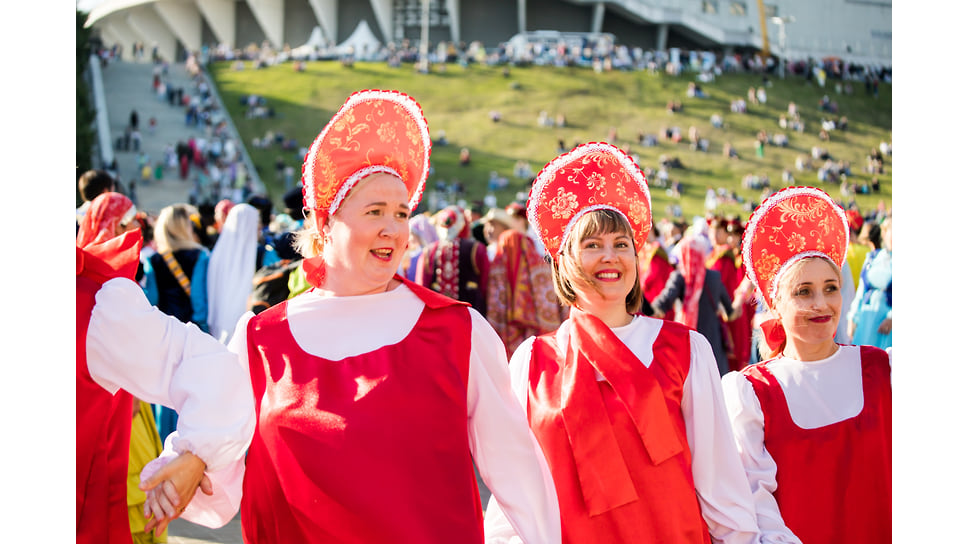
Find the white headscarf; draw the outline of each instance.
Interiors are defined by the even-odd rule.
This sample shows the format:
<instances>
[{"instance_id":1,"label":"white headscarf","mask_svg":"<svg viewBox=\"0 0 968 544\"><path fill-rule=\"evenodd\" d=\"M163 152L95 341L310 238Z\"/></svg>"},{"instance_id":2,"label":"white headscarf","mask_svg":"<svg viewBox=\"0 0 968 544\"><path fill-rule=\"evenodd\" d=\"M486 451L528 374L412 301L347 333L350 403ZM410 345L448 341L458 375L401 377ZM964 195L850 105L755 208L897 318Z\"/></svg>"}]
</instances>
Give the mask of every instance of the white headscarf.
<instances>
[{"instance_id":1,"label":"white headscarf","mask_svg":"<svg viewBox=\"0 0 968 544\"><path fill-rule=\"evenodd\" d=\"M246 311L248 297L252 289L252 282L256 269L256 264L260 218L259 211L249 204L241 203L232 207L227 216L222 230L212 251L208 267L207 285L208 303L208 315L210 334L226 345L234 331L238 320Z\"/></svg>"}]
</instances>

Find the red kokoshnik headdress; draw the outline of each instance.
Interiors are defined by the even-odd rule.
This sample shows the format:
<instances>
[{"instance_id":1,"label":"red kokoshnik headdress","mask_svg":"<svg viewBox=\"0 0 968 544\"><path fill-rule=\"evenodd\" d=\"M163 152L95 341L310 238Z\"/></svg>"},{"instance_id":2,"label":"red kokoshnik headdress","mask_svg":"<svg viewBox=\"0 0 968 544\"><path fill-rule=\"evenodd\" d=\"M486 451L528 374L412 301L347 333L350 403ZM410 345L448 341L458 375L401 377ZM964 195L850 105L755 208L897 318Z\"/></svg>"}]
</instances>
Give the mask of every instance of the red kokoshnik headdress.
<instances>
[{"instance_id":1,"label":"red kokoshnik headdress","mask_svg":"<svg viewBox=\"0 0 968 544\"><path fill-rule=\"evenodd\" d=\"M335 213L351 189L362 179L372 174L383 172L399 177L407 188L411 211L420 203L429 169L431 143L428 125L420 106L414 99L401 92L384 90L363 90L352 94L318 135L307 153L303 166L303 194L305 207L316 211L317 221L325 222L328 215Z\"/></svg>"},{"instance_id":2,"label":"red kokoshnik headdress","mask_svg":"<svg viewBox=\"0 0 968 544\"><path fill-rule=\"evenodd\" d=\"M306 155L302 171L304 207L315 212L316 227L320 234L330 215L334 214L354 186L367 176L378 173L390 174L402 180L407 190L410 210L414 210L421 199L428 174L431 143L428 124L418 103L406 94L390 90L364 90L351 94L316 138ZM323 284L325 276L325 263L320 255L304 259L302 265L309 283L317 288Z\"/></svg>"},{"instance_id":3,"label":"red kokoshnik headdress","mask_svg":"<svg viewBox=\"0 0 968 544\"><path fill-rule=\"evenodd\" d=\"M599 209L610 209L623 215L632 228L636 251L644 247L652 224L650 194L645 176L631 158L619 148L607 143L596 142L581 145L549 162L538 174L530 192L527 207L528 220L535 228L549 254L556 258L561 252L573 227L583 214Z\"/></svg>"},{"instance_id":4,"label":"red kokoshnik headdress","mask_svg":"<svg viewBox=\"0 0 968 544\"><path fill-rule=\"evenodd\" d=\"M779 191L767 198L752 214L747 224L743 238L743 258L747 275L764 298L768 306L772 307L777 293L778 278L796 262L809 257L822 257L832 261L839 269L844 265L849 238L847 217L843 209L822 190L811 187L790 187Z\"/></svg>"}]
</instances>

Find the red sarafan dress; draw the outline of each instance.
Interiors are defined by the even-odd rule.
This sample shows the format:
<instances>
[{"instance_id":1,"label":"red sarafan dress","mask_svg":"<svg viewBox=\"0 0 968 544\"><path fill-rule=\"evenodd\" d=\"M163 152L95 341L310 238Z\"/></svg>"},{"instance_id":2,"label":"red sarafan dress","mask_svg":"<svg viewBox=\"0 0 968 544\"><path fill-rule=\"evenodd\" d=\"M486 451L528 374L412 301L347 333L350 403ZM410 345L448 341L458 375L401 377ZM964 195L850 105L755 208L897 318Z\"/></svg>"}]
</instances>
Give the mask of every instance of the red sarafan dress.
<instances>
[{"instance_id":1,"label":"red sarafan dress","mask_svg":"<svg viewBox=\"0 0 968 544\"><path fill-rule=\"evenodd\" d=\"M743 373L752 386L763 412L764 424L764 446L776 463L776 489L773 494L786 526L805 544L879 544L891 542L892 496L892 414L889 358L885 351L869 346L860 346L863 387L863 407L857 416L815 429L803 429L793 421L784 392L776 378L764 363L748 366Z\"/></svg>"},{"instance_id":2,"label":"red sarafan dress","mask_svg":"<svg viewBox=\"0 0 968 544\"><path fill-rule=\"evenodd\" d=\"M76 340L76 537L79 544L118 544L131 542L127 505L127 477L132 407L132 395L122 390L113 395L93 380L87 366L87 343L88 327L95 304L95 296L105 281L114 277L126 277L133 280L137 267L137 251L141 244L135 232L111 240L109 250L102 249L99 255L90 254L80 247L76 248ZM133 252L134 258L124 256Z\"/></svg>"},{"instance_id":3,"label":"red sarafan dress","mask_svg":"<svg viewBox=\"0 0 968 544\"><path fill-rule=\"evenodd\" d=\"M654 242L644 248L645 255L643 259L643 265L640 271L641 285L644 297L650 304L663 290L671 273L676 269L669 259L668 255L658 242ZM669 321L674 321L676 312L669 312L662 318Z\"/></svg>"},{"instance_id":4,"label":"red sarafan dress","mask_svg":"<svg viewBox=\"0 0 968 544\"><path fill-rule=\"evenodd\" d=\"M531 427L547 457L557 489L561 514L563 543L632 542L710 543L710 537L700 509L691 469L691 459L681 407L683 388L690 365L689 331L679 323L665 322L654 345L654 361L648 368L598 319L585 313L572 311L572 328L567 353L560 352L553 333L536 338L532 349L528 414ZM596 381L595 370L606 378Z\"/></svg>"},{"instance_id":5,"label":"red sarafan dress","mask_svg":"<svg viewBox=\"0 0 968 544\"><path fill-rule=\"evenodd\" d=\"M287 301L252 317L248 325L248 356L258 424L247 459L243 487L242 518L243 537L246 543L349 543L428 542L483 543L482 510L468 442L467 389L471 323L466 304L408 283L426 305L415 327L401 342L334 362L305 352L296 344L287 321Z\"/></svg>"}]
</instances>

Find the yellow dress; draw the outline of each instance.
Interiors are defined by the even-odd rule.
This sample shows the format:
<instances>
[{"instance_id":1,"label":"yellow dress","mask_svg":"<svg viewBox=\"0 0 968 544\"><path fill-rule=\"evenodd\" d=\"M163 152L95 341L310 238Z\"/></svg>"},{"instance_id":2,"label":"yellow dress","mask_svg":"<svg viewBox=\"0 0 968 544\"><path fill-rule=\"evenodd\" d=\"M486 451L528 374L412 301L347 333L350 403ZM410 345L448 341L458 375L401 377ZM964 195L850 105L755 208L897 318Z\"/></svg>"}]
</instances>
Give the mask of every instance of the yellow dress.
<instances>
[{"instance_id":1,"label":"yellow dress","mask_svg":"<svg viewBox=\"0 0 968 544\"><path fill-rule=\"evenodd\" d=\"M859 278L866 256L870 249L867 245L855 242L851 242L848 246L846 255L846 259L850 267L855 289L859 286Z\"/></svg>"},{"instance_id":2,"label":"yellow dress","mask_svg":"<svg viewBox=\"0 0 968 544\"><path fill-rule=\"evenodd\" d=\"M145 465L161 454L163 447L155 422L151 404L136 399L138 408L133 417L131 435L127 487L127 500L132 537L134 544L167 543L167 529L159 536L155 537L153 532L145 534L144 529L147 521L144 516L143 509L147 494L139 489L140 474Z\"/></svg>"}]
</instances>

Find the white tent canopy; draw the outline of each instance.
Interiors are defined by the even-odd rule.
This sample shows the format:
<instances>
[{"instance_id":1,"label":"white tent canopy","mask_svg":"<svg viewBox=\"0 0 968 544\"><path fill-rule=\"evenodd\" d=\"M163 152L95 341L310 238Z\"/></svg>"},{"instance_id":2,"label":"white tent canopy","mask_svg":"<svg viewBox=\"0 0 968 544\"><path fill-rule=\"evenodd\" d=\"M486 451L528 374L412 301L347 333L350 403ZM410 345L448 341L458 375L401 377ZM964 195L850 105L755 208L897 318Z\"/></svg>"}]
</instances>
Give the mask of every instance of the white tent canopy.
<instances>
[{"instance_id":1,"label":"white tent canopy","mask_svg":"<svg viewBox=\"0 0 968 544\"><path fill-rule=\"evenodd\" d=\"M361 20L354 31L347 39L336 47L341 55L351 55L355 58L365 60L376 56L380 49L381 43L374 34L365 20Z\"/></svg>"},{"instance_id":2,"label":"white tent canopy","mask_svg":"<svg viewBox=\"0 0 968 544\"><path fill-rule=\"evenodd\" d=\"M331 47L324 37L321 27L316 26L312 31L308 41L303 45L293 49L290 54L291 58L302 59L314 59L320 55L324 56L329 56Z\"/></svg>"}]
</instances>

